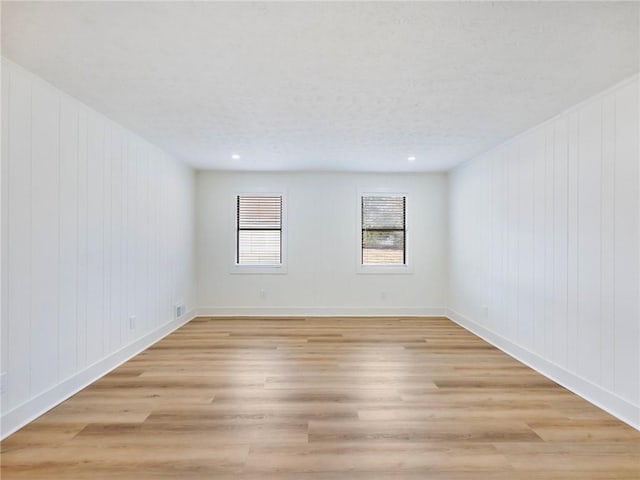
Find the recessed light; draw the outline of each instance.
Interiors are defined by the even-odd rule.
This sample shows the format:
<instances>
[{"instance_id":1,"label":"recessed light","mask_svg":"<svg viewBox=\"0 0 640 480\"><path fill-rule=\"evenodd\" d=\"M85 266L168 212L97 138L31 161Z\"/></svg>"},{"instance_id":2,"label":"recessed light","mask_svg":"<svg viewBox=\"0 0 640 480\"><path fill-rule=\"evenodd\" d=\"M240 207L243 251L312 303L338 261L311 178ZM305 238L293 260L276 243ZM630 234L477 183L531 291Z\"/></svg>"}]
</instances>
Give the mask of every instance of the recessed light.
<instances>
[{"instance_id":1,"label":"recessed light","mask_svg":"<svg viewBox=\"0 0 640 480\"><path fill-rule=\"evenodd\" d=\"M238 160L240 159L240 155L238 154L232 154L231 157L233 160Z\"/></svg>"},{"instance_id":2,"label":"recessed light","mask_svg":"<svg viewBox=\"0 0 640 480\"><path fill-rule=\"evenodd\" d=\"M412 162L416 160L416 157L414 156L409 156L408 159L409 162Z\"/></svg>"}]
</instances>

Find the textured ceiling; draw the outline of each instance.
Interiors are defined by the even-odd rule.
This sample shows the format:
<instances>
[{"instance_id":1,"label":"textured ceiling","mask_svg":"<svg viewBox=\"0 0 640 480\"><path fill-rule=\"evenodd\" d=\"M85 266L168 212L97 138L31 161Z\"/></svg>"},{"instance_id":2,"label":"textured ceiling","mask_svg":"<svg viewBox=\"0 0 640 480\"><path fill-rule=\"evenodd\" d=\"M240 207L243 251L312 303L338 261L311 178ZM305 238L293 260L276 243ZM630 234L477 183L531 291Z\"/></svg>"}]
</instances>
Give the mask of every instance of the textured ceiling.
<instances>
[{"instance_id":1,"label":"textured ceiling","mask_svg":"<svg viewBox=\"0 0 640 480\"><path fill-rule=\"evenodd\" d=\"M311 3L91 2L2 2L2 53L179 158L199 168L269 170L425 171L447 169L639 71L639 3L489 3L467 2ZM417 157L415 162L406 161L411 154Z\"/></svg>"}]
</instances>

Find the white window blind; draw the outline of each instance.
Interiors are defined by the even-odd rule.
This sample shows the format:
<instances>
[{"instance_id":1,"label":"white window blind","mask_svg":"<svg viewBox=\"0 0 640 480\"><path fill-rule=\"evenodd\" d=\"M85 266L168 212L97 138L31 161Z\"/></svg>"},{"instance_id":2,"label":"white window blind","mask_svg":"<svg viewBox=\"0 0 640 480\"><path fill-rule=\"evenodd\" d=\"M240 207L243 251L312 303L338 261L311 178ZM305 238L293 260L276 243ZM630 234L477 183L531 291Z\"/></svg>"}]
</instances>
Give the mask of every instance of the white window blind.
<instances>
[{"instance_id":1,"label":"white window blind","mask_svg":"<svg viewBox=\"0 0 640 480\"><path fill-rule=\"evenodd\" d=\"M237 195L237 225L236 264L241 265L280 265L282 261L282 196L263 196Z\"/></svg>"},{"instance_id":2,"label":"white window blind","mask_svg":"<svg viewBox=\"0 0 640 480\"><path fill-rule=\"evenodd\" d=\"M392 196L372 195L361 197L361 217L362 238L361 259L362 265L406 265L406 196Z\"/></svg>"}]
</instances>

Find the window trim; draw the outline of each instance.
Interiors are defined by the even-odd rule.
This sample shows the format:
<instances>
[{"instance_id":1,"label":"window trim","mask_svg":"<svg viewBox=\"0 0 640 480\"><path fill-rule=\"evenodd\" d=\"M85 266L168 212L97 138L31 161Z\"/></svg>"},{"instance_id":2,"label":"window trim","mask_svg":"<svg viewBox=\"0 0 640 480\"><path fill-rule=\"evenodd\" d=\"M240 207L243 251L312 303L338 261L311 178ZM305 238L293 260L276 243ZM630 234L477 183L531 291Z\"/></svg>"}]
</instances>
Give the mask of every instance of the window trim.
<instances>
[{"instance_id":1,"label":"window trim","mask_svg":"<svg viewBox=\"0 0 640 480\"><path fill-rule=\"evenodd\" d=\"M409 211L410 198L409 193L395 190L375 189L359 189L357 193L356 202L357 206L356 211L357 218L356 223L357 228L356 235L356 273L361 274L413 274L413 265L411 261L411 235ZM362 198L366 196L405 197L405 264L362 264L362 232L363 228L362 221Z\"/></svg>"},{"instance_id":2,"label":"window trim","mask_svg":"<svg viewBox=\"0 0 640 480\"><path fill-rule=\"evenodd\" d=\"M233 243L231 255L231 274L285 274L288 272L287 239L287 195L285 191L242 191L233 193L230 211L232 211L234 232L233 235ZM282 200L281 225L281 244L280 242L281 253L280 264L257 265L237 264L238 254L238 205L237 200L239 196L266 197L275 197L280 196Z\"/></svg>"}]
</instances>

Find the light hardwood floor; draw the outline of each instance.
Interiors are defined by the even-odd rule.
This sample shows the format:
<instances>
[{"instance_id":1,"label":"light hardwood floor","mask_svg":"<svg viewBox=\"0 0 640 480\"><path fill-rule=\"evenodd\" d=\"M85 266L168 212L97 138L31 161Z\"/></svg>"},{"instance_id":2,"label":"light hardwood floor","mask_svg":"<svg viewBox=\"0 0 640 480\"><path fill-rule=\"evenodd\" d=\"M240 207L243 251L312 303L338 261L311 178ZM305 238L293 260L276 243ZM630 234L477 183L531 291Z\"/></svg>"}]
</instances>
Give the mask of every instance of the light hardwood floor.
<instances>
[{"instance_id":1,"label":"light hardwood floor","mask_svg":"<svg viewBox=\"0 0 640 480\"><path fill-rule=\"evenodd\" d=\"M49 479L158 478L193 479L499 479L580 479L640 479L640 433L513 359L448 320L439 318L198 319L193 321L2 442L2 479L26 478Z\"/></svg>"}]
</instances>

